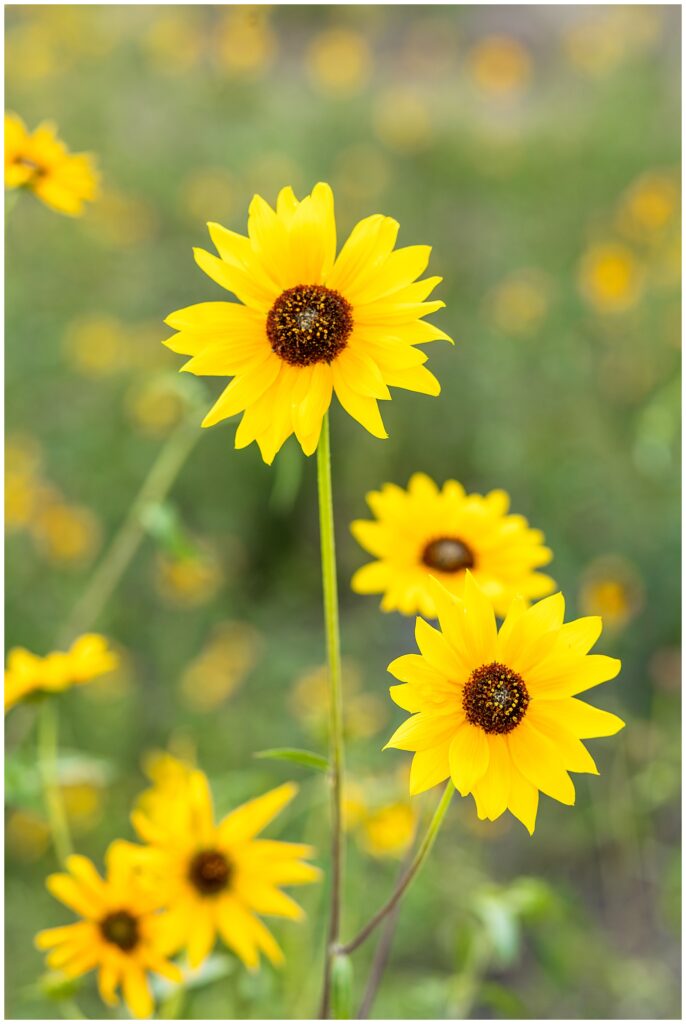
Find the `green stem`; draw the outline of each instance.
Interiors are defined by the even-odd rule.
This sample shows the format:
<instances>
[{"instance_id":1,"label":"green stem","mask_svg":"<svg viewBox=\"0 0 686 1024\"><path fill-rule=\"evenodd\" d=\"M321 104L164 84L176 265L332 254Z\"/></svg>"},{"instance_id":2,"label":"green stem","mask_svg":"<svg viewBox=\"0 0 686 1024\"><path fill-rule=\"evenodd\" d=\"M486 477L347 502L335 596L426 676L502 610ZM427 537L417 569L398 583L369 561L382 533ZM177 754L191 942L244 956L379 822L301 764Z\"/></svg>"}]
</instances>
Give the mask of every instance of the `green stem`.
<instances>
[{"instance_id":1,"label":"green stem","mask_svg":"<svg viewBox=\"0 0 686 1024\"><path fill-rule=\"evenodd\" d=\"M412 862L389 899L352 940L345 944L338 946L335 950L335 954L349 954L359 947L369 936L381 922L395 907L419 871L431 850L449 805L455 792L453 783L449 780L424 837Z\"/></svg>"},{"instance_id":2,"label":"green stem","mask_svg":"<svg viewBox=\"0 0 686 1024\"><path fill-rule=\"evenodd\" d=\"M131 561L145 532L144 513L146 509L164 500L200 434L195 417L191 415L181 423L169 437L149 471L123 522L77 603L62 631L62 638L66 644L90 627L98 618Z\"/></svg>"},{"instance_id":3,"label":"green stem","mask_svg":"<svg viewBox=\"0 0 686 1024\"><path fill-rule=\"evenodd\" d=\"M58 716L57 703L54 697L46 696L43 700L39 713L38 728L38 765L42 783L44 801L50 827L54 849L60 864L64 865L65 860L73 851L72 841L59 782L57 761L58 745Z\"/></svg>"},{"instance_id":4,"label":"green stem","mask_svg":"<svg viewBox=\"0 0 686 1024\"><path fill-rule=\"evenodd\" d=\"M317 453L318 487L323 593L329 680L330 720L331 803L332 832L330 914L325 954L324 977L320 1016L328 1020L330 1009L332 968L339 936L342 891L343 845L342 813L343 747L343 728L340 641L331 471L329 418L328 413L324 417Z\"/></svg>"}]
</instances>

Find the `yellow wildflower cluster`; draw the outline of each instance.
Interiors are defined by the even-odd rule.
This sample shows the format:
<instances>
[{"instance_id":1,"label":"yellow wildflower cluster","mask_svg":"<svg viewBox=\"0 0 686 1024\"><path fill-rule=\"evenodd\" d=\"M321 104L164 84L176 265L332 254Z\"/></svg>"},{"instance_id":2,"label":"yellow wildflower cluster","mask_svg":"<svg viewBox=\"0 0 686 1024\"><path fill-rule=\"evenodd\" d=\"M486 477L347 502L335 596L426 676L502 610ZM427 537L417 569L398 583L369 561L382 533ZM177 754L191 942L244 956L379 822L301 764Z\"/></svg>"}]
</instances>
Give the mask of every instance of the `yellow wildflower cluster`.
<instances>
[{"instance_id":1,"label":"yellow wildflower cluster","mask_svg":"<svg viewBox=\"0 0 686 1024\"><path fill-rule=\"evenodd\" d=\"M185 949L190 968L200 967L219 938L249 970L257 970L262 953L274 964L282 963L284 953L261 919L263 914L294 920L304 917L301 908L281 887L318 881L320 870L307 862L314 852L308 845L259 838L262 831L295 796L297 789L291 782L241 805L216 822L208 780L203 773L168 755L153 762L154 785L140 796L131 820L144 845L115 840L106 854L107 878L101 878L87 857L68 856L67 873L51 875L47 882L51 893L79 916L80 922L40 932L36 939L37 948L48 950L47 965L72 978L97 969L99 993L106 1004L115 1006L119 986L129 1011L136 1017L149 1017L155 1009L148 976L156 973L179 983L183 977L181 969L168 958Z\"/></svg>"}]
</instances>

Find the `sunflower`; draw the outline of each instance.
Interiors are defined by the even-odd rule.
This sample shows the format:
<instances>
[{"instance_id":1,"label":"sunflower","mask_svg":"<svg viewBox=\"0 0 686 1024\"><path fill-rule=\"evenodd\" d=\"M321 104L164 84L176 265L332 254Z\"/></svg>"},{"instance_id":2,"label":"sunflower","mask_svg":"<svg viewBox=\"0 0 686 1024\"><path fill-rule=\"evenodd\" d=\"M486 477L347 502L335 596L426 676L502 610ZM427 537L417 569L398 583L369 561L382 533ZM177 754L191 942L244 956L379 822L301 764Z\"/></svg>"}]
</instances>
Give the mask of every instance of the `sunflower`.
<instances>
[{"instance_id":1,"label":"sunflower","mask_svg":"<svg viewBox=\"0 0 686 1024\"><path fill-rule=\"evenodd\" d=\"M90 155L85 153L72 154L57 136L54 124L44 121L31 133L17 114L7 113L5 117L5 186L10 189L21 187L28 188L47 205L62 213L70 215L81 215L85 201L91 201L97 198L99 178Z\"/></svg>"},{"instance_id":2,"label":"sunflower","mask_svg":"<svg viewBox=\"0 0 686 1024\"><path fill-rule=\"evenodd\" d=\"M76 640L68 652L55 651L44 657L38 656L23 648L13 648L8 655L5 677L5 712L29 694L59 692L76 685L85 684L117 667L119 658L109 647L106 638L97 634L85 634Z\"/></svg>"},{"instance_id":3,"label":"sunflower","mask_svg":"<svg viewBox=\"0 0 686 1024\"><path fill-rule=\"evenodd\" d=\"M46 884L52 894L83 919L77 923L41 931L34 941L40 950L48 950L47 965L70 978L75 978L97 968L100 995L107 1005L117 1005L116 989L121 986L125 1003L135 1017L149 1017L153 1011L153 1001L147 978L148 971L159 974L173 981L183 980L179 968L167 960L168 950L157 899L141 888L126 842L114 842L106 853L107 877L103 879L88 858L74 854L65 861L68 872L50 875Z\"/></svg>"},{"instance_id":4,"label":"sunflower","mask_svg":"<svg viewBox=\"0 0 686 1024\"><path fill-rule=\"evenodd\" d=\"M377 401L390 399L389 385L438 396L440 384L423 365L427 356L413 346L449 336L421 318L445 306L442 301L425 301L441 277L416 280L428 265L430 246L418 245L394 250L399 224L391 218L376 214L359 222L336 257L336 229L332 190L321 182L299 203L290 187L280 190L275 211L259 196L254 197L249 207L248 238L211 222L208 229L219 256L196 248L196 262L215 282L235 295L240 302L204 302L172 313L165 322L178 333L164 343L174 351L192 357L181 369L195 374L234 377L203 421L203 427L242 413L235 440L236 449L257 441L264 461L270 464L287 438L294 432L306 455L312 453L317 445L324 416L335 393L344 409L376 437L387 438Z\"/></svg>"},{"instance_id":5,"label":"sunflower","mask_svg":"<svg viewBox=\"0 0 686 1024\"><path fill-rule=\"evenodd\" d=\"M381 610L436 617L436 605L430 583L432 575L457 597L463 593L466 570L471 571L477 583L493 602L497 614L502 617L517 593L528 599L542 597L555 588L551 577L534 570L552 560L552 552L545 546L543 532L530 528L524 516L508 514L510 498L505 491L495 490L486 495L466 494L461 484L454 480L447 481L442 490L424 473L416 473L410 479L407 491L394 484L385 484L380 491L369 492L367 499L376 521L356 520L350 526L359 544L377 558L354 573L351 585L357 593L382 593Z\"/></svg>"},{"instance_id":6,"label":"sunflower","mask_svg":"<svg viewBox=\"0 0 686 1024\"><path fill-rule=\"evenodd\" d=\"M410 792L417 795L450 777L461 795L473 794L479 818L497 819L507 808L533 835L540 791L569 806L575 802L575 788L568 772L599 773L581 739L613 735L625 725L619 717L578 700L575 695L615 677L621 668L619 660L588 652L601 634L601 618L587 617L564 623L564 598L559 592L527 608L523 599L516 598L498 632L491 603L467 571L462 598L455 597L434 579L432 585L441 631L417 618L416 639L421 653L402 656L391 663L388 671L403 683L390 688L393 701L412 715L396 731L386 746L415 752L410 775Z\"/></svg>"},{"instance_id":7,"label":"sunflower","mask_svg":"<svg viewBox=\"0 0 686 1024\"><path fill-rule=\"evenodd\" d=\"M152 891L159 893L166 908L165 929L173 950L186 946L190 965L197 968L211 952L217 934L250 970L258 968L261 951L276 965L283 960L282 951L257 914L275 915L296 920L303 918L302 909L278 887L315 881L320 877L319 869L302 861L313 854L311 846L256 838L258 834L296 794L296 786L288 783L240 806L215 825L212 798L205 775L195 770L186 781L180 780L175 796L161 791L156 807L148 790L144 810L140 807L131 814L134 827L147 846L138 849L140 869Z\"/></svg>"}]
</instances>

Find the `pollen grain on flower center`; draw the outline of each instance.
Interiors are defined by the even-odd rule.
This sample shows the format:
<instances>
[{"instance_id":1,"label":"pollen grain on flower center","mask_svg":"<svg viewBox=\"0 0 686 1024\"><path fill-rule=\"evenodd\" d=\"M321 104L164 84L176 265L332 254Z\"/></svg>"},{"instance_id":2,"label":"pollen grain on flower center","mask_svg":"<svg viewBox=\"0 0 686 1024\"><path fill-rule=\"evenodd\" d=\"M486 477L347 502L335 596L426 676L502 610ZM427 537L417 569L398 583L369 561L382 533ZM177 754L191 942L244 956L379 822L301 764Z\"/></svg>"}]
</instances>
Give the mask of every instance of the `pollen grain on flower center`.
<instances>
[{"instance_id":1,"label":"pollen grain on flower center","mask_svg":"<svg viewBox=\"0 0 686 1024\"><path fill-rule=\"evenodd\" d=\"M422 562L428 568L447 573L453 573L473 568L475 564L475 559L472 551L461 539L454 537L440 537L433 540L426 545L422 553Z\"/></svg>"},{"instance_id":2,"label":"pollen grain on flower center","mask_svg":"<svg viewBox=\"0 0 686 1024\"><path fill-rule=\"evenodd\" d=\"M273 351L286 362L292 365L304 367L319 362L330 363L346 346L353 327L352 307L342 295L321 285L298 285L283 292L275 302L267 317L266 332Z\"/></svg>"},{"instance_id":3,"label":"pollen grain on flower center","mask_svg":"<svg viewBox=\"0 0 686 1024\"><path fill-rule=\"evenodd\" d=\"M203 895L214 895L225 889L228 885L231 877L232 871L231 865L224 854L215 850L205 850L196 854L191 861L188 874L189 879L196 889Z\"/></svg>"},{"instance_id":4,"label":"pollen grain on flower center","mask_svg":"<svg viewBox=\"0 0 686 1024\"><path fill-rule=\"evenodd\" d=\"M505 665L497 662L493 662L474 670L464 688L463 695L463 707L468 721L473 725L479 726L487 733L503 734L512 731L522 720L526 712L530 698L524 681L520 675Z\"/></svg>"},{"instance_id":5,"label":"pollen grain on flower center","mask_svg":"<svg viewBox=\"0 0 686 1024\"><path fill-rule=\"evenodd\" d=\"M124 909L108 914L100 923L100 929L103 936L107 941L117 946L127 953L136 947L140 938L137 918Z\"/></svg>"}]
</instances>

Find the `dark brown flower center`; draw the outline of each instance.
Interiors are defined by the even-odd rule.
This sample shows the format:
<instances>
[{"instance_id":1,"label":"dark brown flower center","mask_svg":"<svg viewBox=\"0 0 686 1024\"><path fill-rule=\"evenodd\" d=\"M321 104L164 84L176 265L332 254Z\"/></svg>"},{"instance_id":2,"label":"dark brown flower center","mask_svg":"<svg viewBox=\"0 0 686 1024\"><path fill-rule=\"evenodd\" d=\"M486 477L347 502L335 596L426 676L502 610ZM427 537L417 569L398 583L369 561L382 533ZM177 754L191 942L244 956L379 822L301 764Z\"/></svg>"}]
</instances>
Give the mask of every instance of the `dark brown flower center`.
<instances>
[{"instance_id":1,"label":"dark brown flower center","mask_svg":"<svg viewBox=\"0 0 686 1024\"><path fill-rule=\"evenodd\" d=\"M267 317L266 332L273 351L282 359L291 365L306 366L319 362L331 362L345 347L353 327L352 308L346 299L337 292L320 285L298 285L283 292L275 302Z\"/></svg>"},{"instance_id":2,"label":"dark brown flower center","mask_svg":"<svg viewBox=\"0 0 686 1024\"><path fill-rule=\"evenodd\" d=\"M472 724L481 727L485 732L502 734L510 732L522 721L530 700L529 694L523 679L515 671L496 661L474 670L464 688L463 697L463 707L468 721Z\"/></svg>"},{"instance_id":3,"label":"dark brown flower center","mask_svg":"<svg viewBox=\"0 0 686 1024\"><path fill-rule=\"evenodd\" d=\"M225 889L228 885L231 877L232 871L231 865L223 853L213 850L206 850L198 853L194 856L190 864L188 877L191 882L202 895L214 895Z\"/></svg>"},{"instance_id":4,"label":"dark brown flower center","mask_svg":"<svg viewBox=\"0 0 686 1024\"><path fill-rule=\"evenodd\" d=\"M474 555L470 548L459 538L451 537L440 537L427 544L422 554L422 562L429 568L448 573L453 573L473 568L475 563Z\"/></svg>"},{"instance_id":5,"label":"dark brown flower center","mask_svg":"<svg viewBox=\"0 0 686 1024\"><path fill-rule=\"evenodd\" d=\"M107 941L117 946L125 952L129 952L135 948L140 938L138 920L126 910L109 913L100 923L100 929L103 936Z\"/></svg>"}]
</instances>

